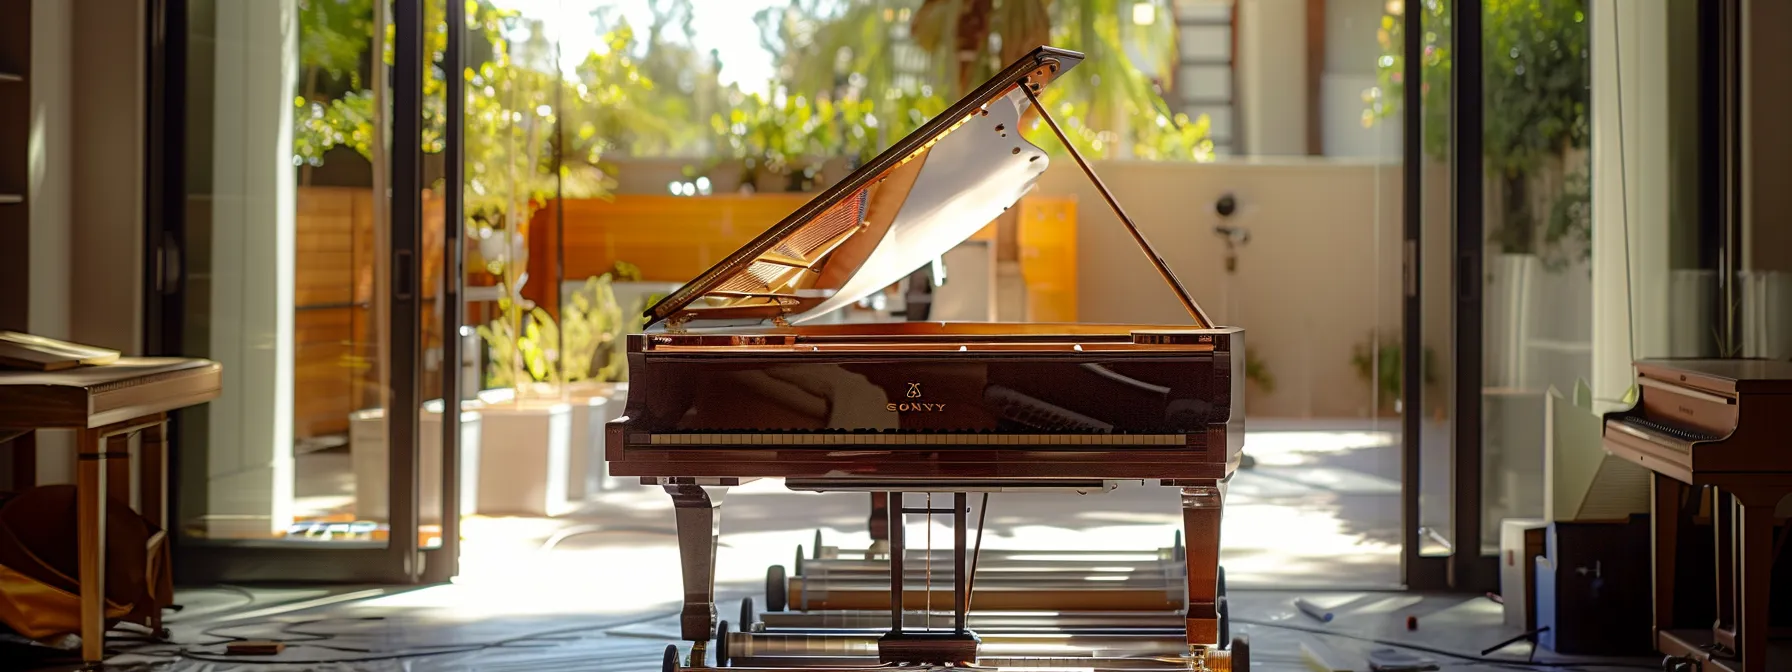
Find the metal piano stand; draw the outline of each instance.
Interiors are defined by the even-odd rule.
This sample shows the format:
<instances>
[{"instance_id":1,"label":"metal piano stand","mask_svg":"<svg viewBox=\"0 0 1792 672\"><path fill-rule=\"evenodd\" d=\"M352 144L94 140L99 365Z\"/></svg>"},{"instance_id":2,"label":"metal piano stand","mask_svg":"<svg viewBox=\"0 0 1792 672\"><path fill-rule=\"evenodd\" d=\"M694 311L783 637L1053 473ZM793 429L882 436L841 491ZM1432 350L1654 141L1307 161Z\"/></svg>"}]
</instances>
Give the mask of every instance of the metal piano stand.
<instances>
[{"instance_id":1,"label":"metal piano stand","mask_svg":"<svg viewBox=\"0 0 1792 672\"><path fill-rule=\"evenodd\" d=\"M975 561L967 547L968 494L956 492L950 509L904 507L901 491L884 493L889 554L890 628L875 642L879 666L976 666L982 639L967 627L975 582ZM1181 487L1187 580L1183 636L1187 654L1175 668L1196 672L1249 672L1249 645L1247 637L1232 637L1229 649L1223 641L1219 586L1219 535L1225 482L1202 482L1198 484L1165 483ZM663 672L709 668L708 648L713 636L722 647L729 632L718 623L714 584L721 506L727 487L749 479L718 479L726 484L700 485L687 478L654 478L673 499L685 592L680 621L682 639L692 643L687 663L680 660L677 646L667 646ZM921 596L909 592L905 582L906 539L904 515L952 514L954 533L952 557L952 626L948 629L904 629L904 612L927 608L931 590ZM1034 665L1106 669L1096 660L1042 656ZM869 669L877 666L844 667L834 666L755 668L811 671ZM718 648L717 664L726 665L729 657ZM1029 656L1001 657L1005 661L1025 661Z\"/></svg>"}]
</instances>

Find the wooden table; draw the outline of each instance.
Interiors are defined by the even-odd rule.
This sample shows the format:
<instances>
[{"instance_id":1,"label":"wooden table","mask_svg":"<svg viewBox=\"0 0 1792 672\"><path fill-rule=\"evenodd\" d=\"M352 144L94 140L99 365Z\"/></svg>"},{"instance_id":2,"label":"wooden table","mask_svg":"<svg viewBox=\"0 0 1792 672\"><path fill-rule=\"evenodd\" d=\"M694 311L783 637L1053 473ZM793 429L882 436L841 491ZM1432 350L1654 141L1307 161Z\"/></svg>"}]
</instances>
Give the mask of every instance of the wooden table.
<instances>
[{"instance_id":1,"label":"wooden table","mask_svg":"<svg viewBox=\"0 0 1792 672\"><path fill-rule=\"evenodd\" d=\"M112 364L52 372L0 371L0 435L39 429L71 429L77 431L77 467L80 618L83 660L97 664L104 659L105 612L105 503L109 494L130 502L129 442L134 435L140 438L138 512L167 534L167 413L213 400L221 391L221 365L204 359L166 358L123 358ZM28 471L14 475L28 486L34 477ZM16 460L19 467L32 467L35 458ZM35 445L27 438L19 450Z\"/></svg>"}]
</instances>

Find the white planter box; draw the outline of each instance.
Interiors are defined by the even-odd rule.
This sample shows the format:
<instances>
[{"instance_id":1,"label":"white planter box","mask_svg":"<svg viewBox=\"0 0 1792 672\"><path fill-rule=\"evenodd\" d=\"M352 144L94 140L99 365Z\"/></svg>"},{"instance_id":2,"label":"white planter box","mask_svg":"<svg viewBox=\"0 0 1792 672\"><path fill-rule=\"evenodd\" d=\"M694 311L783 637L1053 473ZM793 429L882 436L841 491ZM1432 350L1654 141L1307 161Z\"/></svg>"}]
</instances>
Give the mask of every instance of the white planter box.
<instances>
[{"instance_id":1,"label":"white planter box","mask_svg":"<svg viewBox=\"0 0 1792 672\"><path fill-rule=\"evenodd\" d=\"M355 488L355 509L357 518L362 520L387 521L390 513L389 470L389 454L383 408L354 412L350 417L350 446ZM421 523L437 524L441 523L441 477L442 413L444 406L439 399L426 402L419 418L420 473L419 512ZM463 513L471 512L478 499L478 476L482 423L479 402L467 402L462 405L460 452L460 508Z\"/></svg>"},{"instance_id":2,"label":"white planter box","mask_svg":"<svg viewBox=\"0 0 1792 672\"><path fill-rule=\"evenodd\" d=\"M570 405L570 432L567 477L567 499L573 502L581 502L606 489L606 473L603 458L604 427L607 422L621 415L621 409L626 400L626 383L579 382L567 385L559 392L545 384L532 385L528 390L529 398L545 402L564 402ZM513 398L513 393L506 391L487 394L487 402Z\"/></svg>"},{"instance_id":3,"label":"white planter box","mask_svg":"<svg viewBox=\"0 0 1792 672\"><path fill-rule=\"evenodd\" d=\"M597 450L594 454L595 468L597 475L597 486L599 491L610 491L622 488L639 486L639 478L618 478L610 475L606 456L607 424L625 415L628 401L629 382L612 383L612 392L603 412L604 417L599 427Z\"/></svg>"},{"instance_id":4,"label":"white planter box","mask_svg":"<svg viewBox=\"0 0 1792 672\"><path fill-rule=\"evenodd\" d=\"M573 509L568 497L572 427L572 404L558 401L521 400L487 405L481 410L483 430L487 438L480 455L477 513L489 515L556 516Z\"/></svg>"}]
</instances>

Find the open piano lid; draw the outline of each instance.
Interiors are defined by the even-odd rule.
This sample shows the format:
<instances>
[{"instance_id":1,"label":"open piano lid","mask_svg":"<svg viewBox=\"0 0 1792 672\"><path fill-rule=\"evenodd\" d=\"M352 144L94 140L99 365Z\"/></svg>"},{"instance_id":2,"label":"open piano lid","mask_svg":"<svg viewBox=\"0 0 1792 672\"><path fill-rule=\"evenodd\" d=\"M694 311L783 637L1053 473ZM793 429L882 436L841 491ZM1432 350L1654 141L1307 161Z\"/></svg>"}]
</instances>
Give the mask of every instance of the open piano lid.
<instances>
[{"instance_id":1,"label":"open piano lid","mask_svg":"<svg viewBox=\"0 0 1792 672\"><path fill-rule=\"evenodd\" d=\"M1083 60L1083 54L1041 46L1016 62L826 191L646 311L648 326L667 319L674 328L691 321L713 326L803 322L853 303L892 284L956 246L996 218L1032 187L1049 163L1044 151L1026 141L1019 132L1023 113L1032 107L1020 82L1044 87Z\"/></svg>"}]
</instances>

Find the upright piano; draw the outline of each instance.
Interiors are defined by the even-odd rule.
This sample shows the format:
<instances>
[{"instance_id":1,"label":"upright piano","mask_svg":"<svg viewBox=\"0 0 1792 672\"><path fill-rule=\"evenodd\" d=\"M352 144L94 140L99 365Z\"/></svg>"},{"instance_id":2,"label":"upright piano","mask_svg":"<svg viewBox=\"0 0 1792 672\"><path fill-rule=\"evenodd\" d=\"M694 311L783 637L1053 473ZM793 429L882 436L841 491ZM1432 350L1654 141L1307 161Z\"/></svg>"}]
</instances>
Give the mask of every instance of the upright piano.
<instances>
[{"instance_id":1,"label":"upright piano","mask_svg":"<svg viewBox=\"0 0 1792 672\"><path fill-rule=\"evenodd\" d=\"M722 499L727 488L761 478L781 478L792 490L888 493L892 616L875 652L880 663L958 665L978 662L977 637L966 626L977 554L965 551L966 496L1020 490L1105 491L1124 481L1180 488L1186 542L1187 592L1177 647L1182 670L1247 669L1248 641L1224 641L1216 599L1221 510L1227 481L1238 465L1243 441L1244 332L1213 325L1038 102L1039 91L1085 59L1077 53L1043 46L1015 62L921 127L647 311L648 330L627 339L631 392L624 416L608 424L607 451L610 473L664 488L674 502L685 592L680 625L692 665L701 667L717 622L713 578ZM1189 325L951 323L814 324L815 319L884 288L966 239L1016 202L1046 169L1049 158L1020 132L1040 120L1050 128L1091 180L1189 313ZM901 503L909 492L948 493L955 506L925 511L952 514L957 529L952 629L920 632L903 629L903 514L922 513Z\"/></svg>"},{"instance_id":2,"label":"upright piano","mask_svg":"<svg viewBox=\"0 0 1792 672\"><path fill-rule=\"evenodd\" d=\"M1603 443L1608 452L1654 471L1651 504L1654 582L1654 622L1657 648L1685 670L1701 672L1760 672L1792 666L1792 659L1768 665L1768 592L1776 550L1774 538L1776 504L1792 491L1792 455L1781 423L1792 416L1792 363L1757 359L1651 359L1636 362L1637 401L1631 407L1604 415ZM1716 621L1705 628L1677 622L1675 579L1679 529L1703 503L1709 503L1716 545Z\"/></svg>"}]
</instances>

